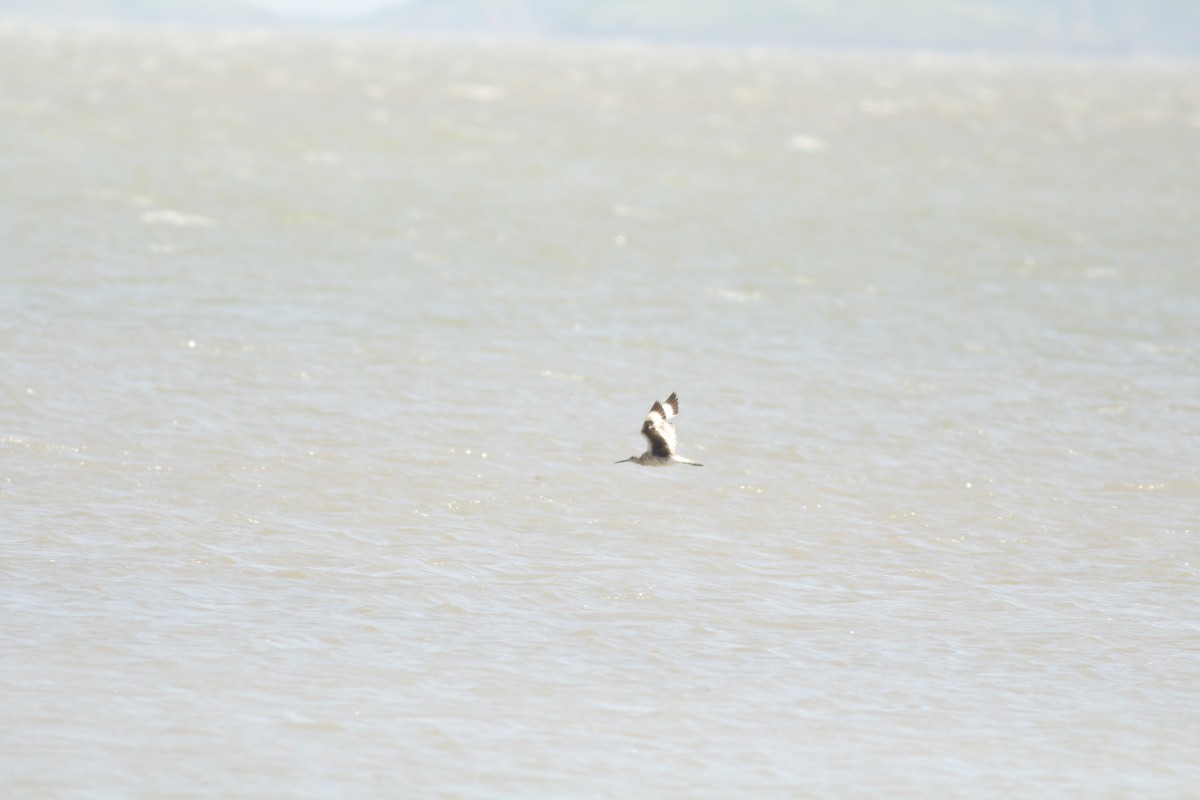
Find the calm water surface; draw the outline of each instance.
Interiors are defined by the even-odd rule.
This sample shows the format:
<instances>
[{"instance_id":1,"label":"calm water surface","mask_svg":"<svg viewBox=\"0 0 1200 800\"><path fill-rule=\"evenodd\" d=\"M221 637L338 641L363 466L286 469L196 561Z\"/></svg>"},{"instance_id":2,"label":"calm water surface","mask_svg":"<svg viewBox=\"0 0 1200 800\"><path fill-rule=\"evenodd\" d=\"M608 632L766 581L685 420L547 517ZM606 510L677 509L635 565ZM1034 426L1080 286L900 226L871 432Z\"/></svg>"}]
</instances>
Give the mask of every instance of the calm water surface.
<instances>
[{"instance_id":1,"label":"calm water surface","mask_svg":"<svg viewBox=\"0 0 1200 800\"><path fill-rule=\"evenodd\" d=\"M817 55L596 45L447 44L372 38L66 31L0 28L0 705L0 779L5 797L1193 797L1200 775L1200 67L1185 65ZM658 470L611 463L643 448L637 429L652 400L680 393L680 450L707 466Z\"/></svg>"}]
</instances>

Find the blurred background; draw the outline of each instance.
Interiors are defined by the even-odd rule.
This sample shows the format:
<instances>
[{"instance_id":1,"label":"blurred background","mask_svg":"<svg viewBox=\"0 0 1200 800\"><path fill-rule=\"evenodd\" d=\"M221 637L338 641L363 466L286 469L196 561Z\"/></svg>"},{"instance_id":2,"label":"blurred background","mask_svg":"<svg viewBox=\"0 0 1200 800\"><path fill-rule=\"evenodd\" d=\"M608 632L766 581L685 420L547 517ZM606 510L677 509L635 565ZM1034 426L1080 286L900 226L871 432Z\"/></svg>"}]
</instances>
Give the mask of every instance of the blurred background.
<instances>
[{"instance_id":1,"label":"blurred background","mask_svg":"<svg viewBox=\"0 0 1200 800\"><path fill-rule=\"evenodd\" d=\"M1189 0L819 0L746 0L740 2L669 0L642 3L637 0L365 0L50 0L0 0L0 17L152 23L343 28L516 36L627 37L666 42L751 43L836 48L1000 49L1027 52L1065 52L1116 55L1143 54L1194 56L1200 53L1200 6Z\"/></svg>"}]
</instances>

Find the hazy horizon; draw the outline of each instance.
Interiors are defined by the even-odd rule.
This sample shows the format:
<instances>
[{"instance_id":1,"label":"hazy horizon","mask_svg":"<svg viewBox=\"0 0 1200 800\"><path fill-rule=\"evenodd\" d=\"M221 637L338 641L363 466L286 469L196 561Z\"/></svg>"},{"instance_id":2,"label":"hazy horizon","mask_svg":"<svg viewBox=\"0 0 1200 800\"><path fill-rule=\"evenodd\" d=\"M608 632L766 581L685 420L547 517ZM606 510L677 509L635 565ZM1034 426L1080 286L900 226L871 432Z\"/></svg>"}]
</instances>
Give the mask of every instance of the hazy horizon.
<instances>
[{"instance_id":1,"label":"hazy horizon","mask_svg":"<svg viewBox=\"0 0 1200 800\"><path fill-rule=\"evenodd\" d=\"M718 2L697 6L678 1L641 5L623 0L585 0L564 4L541 0L157 0L114 0L101 4L83 0L0 0L0 20L27 19L79 22L325 29L361 29L528 38L625 39L659 42L830 48L1038 53L1076 53L1114 56L1143 55L1194 58L1200 55L1200 10L1184 7L1171 0L1111 0L1106 3L1053 0L1038 4L1000 2L996 0L951 0L933 7L896 0L874 0L851 7L826 0Z\"/></svg>"}]
</instances>

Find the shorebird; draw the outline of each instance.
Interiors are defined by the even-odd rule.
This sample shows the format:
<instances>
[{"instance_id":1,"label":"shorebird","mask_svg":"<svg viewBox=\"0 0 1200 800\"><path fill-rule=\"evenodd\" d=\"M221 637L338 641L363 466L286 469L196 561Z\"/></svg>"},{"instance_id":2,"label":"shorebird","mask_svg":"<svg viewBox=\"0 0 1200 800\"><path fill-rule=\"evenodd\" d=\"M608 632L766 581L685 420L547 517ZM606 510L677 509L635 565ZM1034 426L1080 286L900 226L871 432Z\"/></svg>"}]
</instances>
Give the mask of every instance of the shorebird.
<instances>
[{"instance_id":1,"label":"shorebird","mask_svg":"<svg viewBox=\"0 0 1200 800\"><path fill-rule=\"evenodd\" d=\"M644 421L641 430L642 435L647 439L649 445L646 451L639 456L633 456L615 463L633 462L641 465L656 466L663 466L675 463L703 466L696 462L676 455L676 436L674 425L669 420L678 414L678 396L673 392L664 402L655 401Z\"/></svg>"}]
</instances>

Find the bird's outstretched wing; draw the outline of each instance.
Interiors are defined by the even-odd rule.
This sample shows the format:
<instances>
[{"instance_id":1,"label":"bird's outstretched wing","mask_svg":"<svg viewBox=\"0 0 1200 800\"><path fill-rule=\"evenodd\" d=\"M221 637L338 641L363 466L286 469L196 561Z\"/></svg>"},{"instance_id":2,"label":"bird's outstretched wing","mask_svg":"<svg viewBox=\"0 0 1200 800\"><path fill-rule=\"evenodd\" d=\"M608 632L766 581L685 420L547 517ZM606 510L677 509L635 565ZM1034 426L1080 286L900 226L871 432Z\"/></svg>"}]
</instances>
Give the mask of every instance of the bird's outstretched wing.
<instances>
[{"instance_id":1,"label":"bird's outstretched wing","mask_svg":"<svg viewBox=\"0 0 1200 800\"><path fill-rule=\"evenodd\" d=\"M656 401L647 415L644 421L641 432L647 439L650 445L650 450L653 455L664 458L672 456L676 447L676 436L674 425L668 420L677 414L678 406L678 398L673 392L665 404Z\"/></svg>"},{"instance_id":2,"label":"bird's outstretched wing","mask_svg":"<svg viewBox=\"0 0 1200 800\"><path fill-rule=\"evenodd\" d=\"M670 395L662 404L667 413L665 415L668 420L679 413L679 400L676 393L672 392Z\"/></svg>"}]
</instances>

